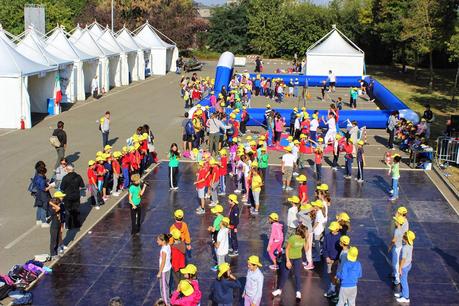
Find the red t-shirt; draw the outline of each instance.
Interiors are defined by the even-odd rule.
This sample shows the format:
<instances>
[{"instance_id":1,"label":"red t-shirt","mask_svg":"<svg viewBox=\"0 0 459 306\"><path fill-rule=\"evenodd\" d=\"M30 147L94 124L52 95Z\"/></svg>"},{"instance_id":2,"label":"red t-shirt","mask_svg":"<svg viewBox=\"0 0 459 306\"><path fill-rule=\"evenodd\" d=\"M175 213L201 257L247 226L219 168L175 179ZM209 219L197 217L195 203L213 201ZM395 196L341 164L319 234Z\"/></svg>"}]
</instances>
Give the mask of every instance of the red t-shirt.
<instances>
[{"instance_id":1,"label":"red t-shirt","mask_svg":"<svg viewBox=\"0 0 459 306\"><path fill-rule=\"evenodd\" d=\"M121 173L120 169L120 165L118 161L119 160L114 159L112 162L113 175L114 174L119 174Z\"/></svg>"},{"instance_id":2,"label":"red t-shirt","mask_svg":"<svg viewBox=\"0 0 459 306\"><path fill-rule=\"evenodd\" d=\"M238 121L236 120L232 120L229 122L233 125L234 135L233 133L233 138L238 137L239 133L239 129L240 125Z\"/></svg>"},{"instance_id":3,"label":"red t-shirt","mask_svg":"<svg viewBox=\"0 0 459 306\"><path fill-rule=\"evenodd\" d=\"M217 165L216 165L212 167L212 172L210 176L209 176L211 179L209 183L213 182L214 183L219 181L220 173L220 167Z\"/></svg>"},{"instance_id":4,"label":"red t-shirt","mask_svg":"<svg viewBox=\"0 0 459 306\"><path fill-rule=\"evenodd\" d=\"M200 183L198 183L196 184L196 188L199 189L201 189L207 186L207 182L208 178L206 180L206 177L208 173L208 168L207 170L205 166L198 171L197 181ZM199 181L203 180L205 181L201 182Z\"/></svg>"},{"instance_id":5,"label":"red t-shirt","mask_svg":"<svg viewBox=\"0 0 459 306\"><path fill-rule=\"evenodd\" d=\"M142 153L146 153L148 150L148 142L149 141L145 140L141 142L141 148L140 148L142 152Z\"/></svg>"},{"instance_id":6,"label":"red t-shirt","mask_svg":"<svg viewBox=\"0 0 459 306\"><path fill-rule=\"evenodd\" d=\"M171 263L172 267L175 272L178 272L180 269L185 267L185 254L180 252L174 245L171 245Z\"/></svg>"},{"instance_id":7,"label":"red t-shirt","mask_svg":"<svg viewBox=\"0 0 459 306\"><path fill-rule=\"evenodd\" d=\"M122 168L124 169L128 169L130 166L130 154L127 154L122 157Z\"/></svg>"},{"instance_id":8,"label":"red t-shirt","mask_svg":"<svg viewBox=\"0 0 459 306\"><path fill-rule=\"evenodd\" d=\"M300 147L299 149L300 153L307 153L307 149L306 142L304 139L300 141Z\"/></svg>"},{"instance_id":9,"label":"red t-shirt","mask_svg":"<svg viewBox=\"0 0 459 306\"><path fill-rule=\"evenodd\" d=\"M353 145L349 143L345 143L344 146L344 150L346 154L352 154L353 152Z\"/></svg>"},{"instance_id":10,"label":"red t-shirt","mask_svg":"<svg viewBox=\"0 0 459 306\"><path fill-rule=\"evenodd\" d=\"M300 184L298 187L298 197L300 198L300 202L303 202L303 192L305 195L305 201L308 201L308 189L307 184Z\"/></svg>"},{"instance_id":11,"label":"red t-shirt","mask_svg":"<svg viewBox=\"0 0 459 306\"><path fill-rule=\"evenodd\" d=\"M221 160L220 175L220 176L224 176L227 175L227 171L228 159L226 156L222 156L220 162Z\"/></svg>"},{"instance_id":12,"label":"red t-shirt","mask_svg":"<svg viewBox=\"0 0 459 306\"><path fill-rule=\"evenodd\" d=\"M315 162L316 164L320 164L322 163L323 153L324 152L320 152L320 153L316 151L315 154Z\"/></svg>"},{"instance_id":13,"label":"red t-shirt","mask_svg":"<svg viewBox=\"0 0 459 306\"><path fill-rule=\"evenodd\" d=\"M309 134L310 125L310 121L309 120L306 120L302 121L300 126L301 128L302 133L305 134Z\"/></svg>"},{"instance_id":14,"label":"red t-shirt","mask_svg":"<svg viewBox=\"0 0 459 306\"><path fill-rule=\"evenodd\" d=\"M89 167L88 168L87 173L88 183L91 184L96 184L97 180L97 176L94 170Z\"/></svg>"},{"instance_id":15,"label":"red t-shirt","mask_svg":"<svg viewBox=\"0 0 459 306\"><path fill-rule=\"evenodd\" d=\"M104 166L100 164L96 164L95 169L95 173L96 171L98 181L103 181L104 179L105 172L103 171L105 170Z\"/></svg>"}]
</instances>

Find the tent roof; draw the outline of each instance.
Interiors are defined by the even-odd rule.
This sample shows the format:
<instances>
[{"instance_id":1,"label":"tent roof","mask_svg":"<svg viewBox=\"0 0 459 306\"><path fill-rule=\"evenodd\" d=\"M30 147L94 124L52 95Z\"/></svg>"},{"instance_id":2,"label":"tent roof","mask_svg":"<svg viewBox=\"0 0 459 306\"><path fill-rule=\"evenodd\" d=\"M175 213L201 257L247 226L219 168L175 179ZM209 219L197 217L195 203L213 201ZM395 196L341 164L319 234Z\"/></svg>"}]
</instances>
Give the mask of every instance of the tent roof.
<instances>
[{"instance_id":1,"label":"tent roof","mask_svg":"<svg viewBox=\"0 0 459 306\"><path fill-rule=\"evenodd\" d=\"M82 30L78 26L71 36L69 40L78 48L86 53L96 57L101 57L114 56L118 54L109 50L98 44L91 34L87 28Z\"/></svg>"},{"instance_id":2,"label":"tent roof","mask_svg":"<svg viewBox=\"0 0 459 306\"><path fill-rule=\"evenodd\" d=\"M56 27L46 40L46 44L45 49L50 53L56 56L64 58L68 60L76 61L80 60L82 61L86 61L96 58L82 51L72 44L68 39L62 27Z\"/></svg>"},{"instance_id":3,"label":"tent roof","mask_svg":"<svg viewBox=\"0 0 459 306\"><path fill-rule=\"evenodd\" d=\"M5 77L18 77L30 75L34 75L43 72L52 71L58 69L55 67L51 67L39 64L29 59L21 54L12 47L10 42L4 39L8 39L3 30L0 28L0 58L3 58L0 62L0 76Z\"/></svg>"},{"instance_id":4,"label":"tent roof","mask_svg":"<svg viewBox=\"0 0 459 306\"><path fill-rule=\"evenodd\" d=\"M105 28L96 21L93 22L93 23L88 26L90 32L93 37L97 40L101 37L105 29Z\"/></svg>"},{"instance_id":5,"label":"tent roof","mask_svg":"<svg viewBox=\"0 0 459 306\"><path fill-rule=\"evenodd\" d=\"M21 53L21 54L38 63L49 66L64 65L70 64L73 61L61 58L50 53L45 49L45 42L41 36L33 27L29 27L23 34L23 38L18 44L16 50Z\"/></svg>"},{"instance_id":6,"label":"tent roof","mask_svg":"<svg viewBox=\"0 0 459 306\"><path fill-rule=\"evenodd\" d=\"M136 33L135 37L136 41L137 42L152 48L167 48L167 49L176 47L175 44L170 44L163 41L156 32L157 30L147 22L144 25L140 27L135 31Z\"/></svg>"},{"instance_id":7,"label":"tent roof","mask_svg":"<svg viewBox=\"0 0 459 306\"><path fill-rule=\"evenodd\" d=\"M103 31L102 35L98 38L98 43L103 46L107 49L114 53L118 53L116 54L122 53L134 51L135 50L128 50L120 45L115 38L110 30L108 28Z\"/></svg>"},{"instance_id":8,"label":"tent roof","mask_svg":"<svg viewBox=\"0 0 459 306\"><path fill-rule=\"evenodd\" d=\"M361 56L365 53L348 38L341 32L335 27L333 29L310 47L309 47L306 54L323 55L334 55Z\"/></svg>"},{"instance_id":9,"label":"tent roof","mask_svg":"<svg viewBox=\"0 0 459 306\"><path fill-rule=\"evenodd\" d=\"M147 47L143 46L142 46L136 42L127 28L123 27L116 35L116 39L120 45L121 45L127 49L133 50L137 50L148 49Z\"/></svg>"}]
</instances>

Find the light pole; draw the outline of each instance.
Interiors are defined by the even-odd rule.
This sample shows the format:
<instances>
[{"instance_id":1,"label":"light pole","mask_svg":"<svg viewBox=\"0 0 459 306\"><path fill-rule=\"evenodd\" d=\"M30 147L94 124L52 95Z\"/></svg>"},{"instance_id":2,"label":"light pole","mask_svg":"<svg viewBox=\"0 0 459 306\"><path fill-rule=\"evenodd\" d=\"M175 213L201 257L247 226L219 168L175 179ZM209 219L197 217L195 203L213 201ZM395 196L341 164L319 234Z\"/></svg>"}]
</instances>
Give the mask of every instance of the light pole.
<instances>
[{"instance_id":1,"label":"light pole","mask_svg":"<svg viewBox=\"0 0 459 306\"><path fill-rule=\"evenodd\" d=\"M114 29L114 0L111 0L111 30L113 33Z\"/></svg>"}]
</instances>

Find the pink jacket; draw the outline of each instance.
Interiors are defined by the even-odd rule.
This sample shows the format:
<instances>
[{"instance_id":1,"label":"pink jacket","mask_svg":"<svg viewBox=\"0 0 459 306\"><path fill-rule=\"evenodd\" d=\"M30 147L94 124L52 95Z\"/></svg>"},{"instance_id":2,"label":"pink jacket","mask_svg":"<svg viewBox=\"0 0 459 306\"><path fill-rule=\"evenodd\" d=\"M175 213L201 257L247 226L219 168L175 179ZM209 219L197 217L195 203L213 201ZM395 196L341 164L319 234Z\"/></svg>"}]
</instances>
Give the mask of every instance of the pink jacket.
<instances>
[{"instance_id":1,"label":"pink jacket","mask_svg":"<svg viewBox=\"0 0 459 306\"><path fill-rule=\"evenodd\" d=\"M195 306L199 304L201 299L202 294L200 290L198 281L196 280L192 280L191 283L194 289L194 291L191 295L186 297L184 296L180 297L180 292L176 290L177 291L174 291L171 297L171 305L176 306Z\"/></svg>"},{"instance_id":2,"label":"pink jacket","mask_svg":"<svg viewBox=\"0 0 459 306\"><path fill-rule=\"evenodd\" d=\"M278 222L274 222L272 225L271 230L271 232L268 245L272 245L274 243L282 243L284 238L283 231L283 226L282 224Z\"/></svg>"}]
</instances>

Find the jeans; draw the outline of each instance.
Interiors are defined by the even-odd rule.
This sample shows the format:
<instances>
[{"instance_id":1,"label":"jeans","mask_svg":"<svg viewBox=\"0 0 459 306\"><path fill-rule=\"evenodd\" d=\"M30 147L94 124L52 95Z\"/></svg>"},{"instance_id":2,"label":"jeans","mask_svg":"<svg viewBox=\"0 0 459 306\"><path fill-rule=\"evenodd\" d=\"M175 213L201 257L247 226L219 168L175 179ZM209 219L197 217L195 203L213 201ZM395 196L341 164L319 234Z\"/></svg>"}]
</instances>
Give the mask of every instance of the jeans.
<instances>
[{"instance_id":1,"label":"jeans","mask_svg":"<svg viewBox=\"0 0 459 306\"><path fill-rule=\"evenodd\" d=\"M221 175L219 179L219 189L218 187L219 193L226 193L226 177L225 175Z\"/></svg>"},{"instance_id":2,"label":"jeans","mask_svg":"<svg viewBox=\"0 0 459 306\"><path fill-rule=\"evenodd\" d=\"M302 260L303 259L300 258L296 259L290 259L291 265L292 263L292 267L289 271L286 266L286 259L280 266L281 271L280 272L280 280L278 286L278 288L282 290L289 277L291 269L292 270L293 270L295 277L295 287L296 291L301 291L301 274L303 270Z\"/></svg>"},{"instance_id":3,"label":"jeans","mask_svg":"<svg viewBox=\"0 0 459 306\"><path fill-rule=\"evenodd\" d=\"M402 269L402 273L400 278L401 288L402 289L401 296L407 299L409 299L409 291L408 278L408 274L411 269L412 265L410 263L409 265L403 268Z\"/></svg>"},{"instance_id":4,"label":"jeans","mask_svg":"<svg viewBox=\"0 0 459 306\"><path fill-rule=\"evenodd\" d=\"M392 249L392 266L393 272L392 272L395 278L395 284L399 284L400 283L399 266L400 259L401 247L395 247L395 245Z\"/></svg>"},{"instance_id":5,"label":"jeans","mask_svg":"<svg viewBox=\"0 0 459 306\"><path fill-rule=\"evenodd\" d=\"M314 239L313 250L312 254L312 258L313 262L320 262L321 260L321 241L319 240Z\"/></svg>"},{"instance_id":6,"label":"jeans","mask_svg":"<svg viewBox=\"0 0 459 306\"><path fill-rule=\"evenodd\" d=\"M392 178L392 183L393 197L398 198L399 194L398 180L400 179L396 178L398 179Z\"/></svg>"},{"instance_id":7,"label":"jeans","mask_svg":"<svg viewBox=\"0 0 459 306\"><path fill-rule=\"evenodd\" d=\"M37 207L36 214L36 220L39 221L43 221L41 222L46 223L46 209L42 207Z\"/></svg>"},{"instance_id":8,"label":"jeans","mask_svg":"<svg viewBox=\"0 0 459 306\"><path fill-rule=\"evenodd\" d=\"M108 144L109 132L102 132L102 137L103 147L104 147Z\"/></svg>"},{"instance_id":9,"label":"jeans","mask_svg":"<svg viewBox=\"0 0 459 306\"><path fill-rule=\"evenodd\" d=\"M213 183L210 187L211 187L211 198L212 202L217 203L218 203L218 195L217 190L219 182L217 182Z\"/></svg>"},{"instance_id":10,"label":"jeans","mask_svg":"<svg viewBox=\"0 0 459 306\"><path fill-rule=\"evenodd\" d=\"M119 177L121 175L113 173L115 174L113 174L113 179L112 192L116 192L118 191L118 187Z\"/></svg>"},{"instance_id":11,"label":"jeans","mask_svg":"<svg viewBox=\"0 0 459 306\"><path fill-rule=\"evenodd\" d=\"M358 166L358 170L357 179L362 180L363 180L363 161L359 161L357 162Z\"/></svg>"},{"instance_id":12,"label":"jeans","mask_svg":"<svg viewBox=\"0 0 459 306\"><path fill-rule=\"evenodd\" d=\"M60 166L60 162L65 156L65 148L63 147L60 147L56 148L57 155L57 159L55 164L54 169L56 169Z\"/></svg>"},{"instance_id":13,"label":"jeans","mask_svg":"<svg viewBox=\"0 0 459 306\"><path fill-rule=\"evenodd\" d=\"M314 141L317 141L316 137L317 133L317 131L314 131L310 130L310 139Z\"/></svg>"},{"instance_id":14,"label":"jeans","mask_svg":"<svg viewBox=\"0 0 459 306\"><path fill-rule=\"evenodd\" d=\"M124 189L128 189L130 184L129 170L128 168L124 168L122 169L123 177L123 187Z\"/></svg>"},{"instance_id":15,"label":"jeans","mask_svg":"<svg viewBox=\"0 0 459 306\"><path fill-rule=\"evenodd\" d=\"M352 167L353 159L351 158L347 158L346 156L345 161L345 167L346 165L345 171L345 175L347 176L351 176L352 174Z\"/></svg>"},{"instance_id":16,"label":"jeans","mask_svg":"<svg viewBox=\"0 0 459 306\"><path fill-rule=\"evenodd\" d=\"M230 248L232 248L234 252L237 251L238 251L238 241L237 232L237 228L234 228L229 230L229 244Z\"/></svg>"},{"instance_id":17,"label":"jeans","mask_svg":"<svg viewBox=\"0 0 459 306\"><path fill-rule=\"evenodd\" d=\"M315 165L316 171L317 181L321 181L322 175L322 168L321 166L323 165L319 164L316 163Z\"/></svg>"}]
</instances>

